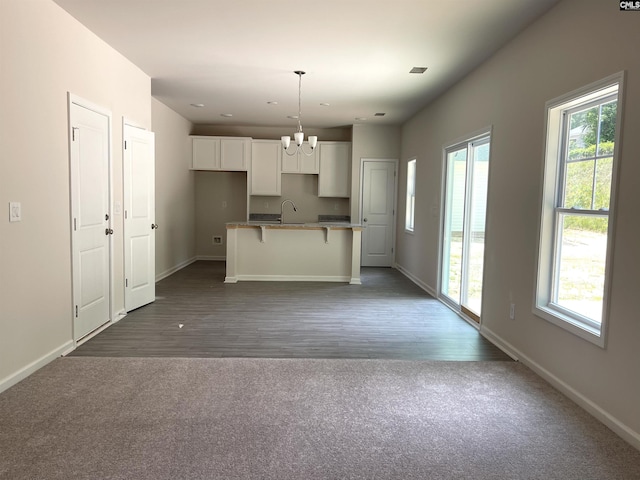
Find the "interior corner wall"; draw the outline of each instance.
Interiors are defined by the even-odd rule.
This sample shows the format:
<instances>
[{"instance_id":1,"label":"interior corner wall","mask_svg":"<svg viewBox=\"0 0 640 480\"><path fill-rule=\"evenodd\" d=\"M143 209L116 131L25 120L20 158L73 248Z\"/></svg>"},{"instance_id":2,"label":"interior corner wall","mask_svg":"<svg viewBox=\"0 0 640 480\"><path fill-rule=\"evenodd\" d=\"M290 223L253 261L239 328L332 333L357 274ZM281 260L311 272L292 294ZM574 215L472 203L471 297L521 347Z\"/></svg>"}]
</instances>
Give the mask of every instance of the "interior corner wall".
<instances>
[{"instance_id":1,"label":"interior corner wall","mask_svg":"<svg viewBox=\"0 0 640 480\"><path fill-rule=\"evenodd\" d=\"M439 210L444 144L488 126L492 126L482 320L482 331L508 349L640 449L640 417L638 413L640 353L638 346L640 327L637 304L640 278L637 274L640 257L637 240L640 236L640 191L637 187L640 170L640 66L635 46L640 45L639 13L619 11L617 2L594 0L563 0L473 72L404 125L402 131L402 160L417 157L415 234L409 235L399 228L397 261L414 276L435 290L437 285L439 216L432 213ZM603 349L581 339L532 314L543 161L545 102L622 70L626 73L618 195L607 346ZM509 320L509 305L516 303L516 319ZM404 198L406 186L400 181L400 198Z\"/></svg>"},{"instance_id":2,"label":"interior corner wall","mask_svg":"<svg viewBox=\"0 0 640 480\"><path fill-rule=\"evenodd\" d=\"M51 0L0 1L0 202L2 214L0 218L0 391L72 346L72 308L68 118L67 92L112 111L112 201L122 201L122 123L124 118L146 128L151 128L151 86L149 77L83 26ZM124 310L123 259L123 219L121 214L113 214L113 314ZM9 223L7 212L10 200L22 204L22 222Z\"/></svg>"},{"instance_id":3,"label":"interior corner wall","mask_svg":"<svg viewBox=\"0 0 640 480\"><path fill-rule=\"evenodd\" d=\"M195 257L195 191L194 172L189 169L191 161L190 140L189 136L192 126L190 122L156 99L152 99L152 128L155 134L155 159L156 223L160 226L156 232L156 277L162 278L191 262Z\"/></svg>"}]
</instances>

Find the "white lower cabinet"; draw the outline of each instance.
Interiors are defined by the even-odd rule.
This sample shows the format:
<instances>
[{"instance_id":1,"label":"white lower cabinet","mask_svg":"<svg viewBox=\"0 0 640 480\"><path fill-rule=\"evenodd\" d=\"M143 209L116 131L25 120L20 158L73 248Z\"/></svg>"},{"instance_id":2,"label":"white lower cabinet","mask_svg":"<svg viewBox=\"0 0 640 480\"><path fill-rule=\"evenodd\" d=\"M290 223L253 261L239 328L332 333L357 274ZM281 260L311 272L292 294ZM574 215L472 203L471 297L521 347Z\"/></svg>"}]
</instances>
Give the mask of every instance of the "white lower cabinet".
<instances>
[{"instance_id":1,"label":"white lower cabinet","mask_svg":"<svg viewBox=\"0 0 640 480\"><path fill-rule=\"evenodd\" d=\"M281 180L282 148L280 140L253 140L251 147L251 182L250 195L259 196L281 196Z\"/></svg>"},{"instance_id":2,"label":"white lower cabinet","mask_svg":"<svg viewBox=\"0 0 640 480\"><path fill-rule=\"evenodd\" d=\"M318 149L319 164L318 197L332 197L349 198L351 187L350 175L351 169L351 142L318 142Z\"/></svg>"}]
</instances>

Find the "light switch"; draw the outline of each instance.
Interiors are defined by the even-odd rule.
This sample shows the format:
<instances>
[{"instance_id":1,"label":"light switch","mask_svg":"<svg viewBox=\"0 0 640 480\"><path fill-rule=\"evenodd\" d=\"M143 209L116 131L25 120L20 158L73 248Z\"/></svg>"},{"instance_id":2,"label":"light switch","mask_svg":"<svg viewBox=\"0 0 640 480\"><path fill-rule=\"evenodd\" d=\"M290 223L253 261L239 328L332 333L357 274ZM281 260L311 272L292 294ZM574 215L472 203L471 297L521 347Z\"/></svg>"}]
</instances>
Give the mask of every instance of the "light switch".
<instances>
[{"instance_id":1,"label":"light switch","mask_svg":"<svg viewBox=\"0 0 640 480\"><path fill-rule=\"evenodd\" d=\"M9 221L12 222L17 222L21 221L21 203L19 202L10 202L9 205Z\"/></svg>"}]
</instances>

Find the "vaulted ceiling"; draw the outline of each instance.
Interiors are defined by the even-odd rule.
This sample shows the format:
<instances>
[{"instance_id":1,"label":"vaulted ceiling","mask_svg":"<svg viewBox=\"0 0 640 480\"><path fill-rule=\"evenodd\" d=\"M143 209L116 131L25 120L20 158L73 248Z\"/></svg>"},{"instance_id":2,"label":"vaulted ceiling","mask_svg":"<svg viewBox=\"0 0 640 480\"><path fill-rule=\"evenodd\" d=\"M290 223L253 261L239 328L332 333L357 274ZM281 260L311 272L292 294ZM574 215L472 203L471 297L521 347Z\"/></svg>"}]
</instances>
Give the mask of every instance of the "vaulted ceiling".
<instances>
[{"instance_id":1,"label":"vaulted ceiling","mask_svg":"<svg viewBox=\"0 0 640 480\"><path fill-rule=\"evenodd\" d=\"M298 77L293 72L297 69L307 71L302 78L302 123L309 127L325 128L359 124L401 124L478 65L529 24L552 7L558 0L249 0L53 0L79 21L134 63L152 78L152 95L193 123L268 126L296 125L290 117L298 113ZM409 73L413 67L428 67L423 74Z\"/></svg>"}]
</instances>

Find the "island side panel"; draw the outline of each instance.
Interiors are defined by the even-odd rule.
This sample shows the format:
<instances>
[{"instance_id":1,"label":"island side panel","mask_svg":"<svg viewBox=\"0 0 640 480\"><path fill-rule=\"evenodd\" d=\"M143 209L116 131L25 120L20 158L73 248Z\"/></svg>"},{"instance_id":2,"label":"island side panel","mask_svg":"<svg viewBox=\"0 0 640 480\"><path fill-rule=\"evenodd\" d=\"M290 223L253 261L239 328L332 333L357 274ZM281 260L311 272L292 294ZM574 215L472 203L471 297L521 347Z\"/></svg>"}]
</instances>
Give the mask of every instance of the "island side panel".
<instances>
[{"instance_id":1,"label":"island side panel","mask_svg":"<svg viewBox=\"0 0 640 480\"><path fill-rule=\"evenodd\" d=\"M325 228L267 228L263 239L259 227L239 227L237 231L236 258L236 280L295 281L323 281L350 282L352 277L352 254L353 242L351 229L331 229L328 244Z\"/></svg>"}]
</instances>

